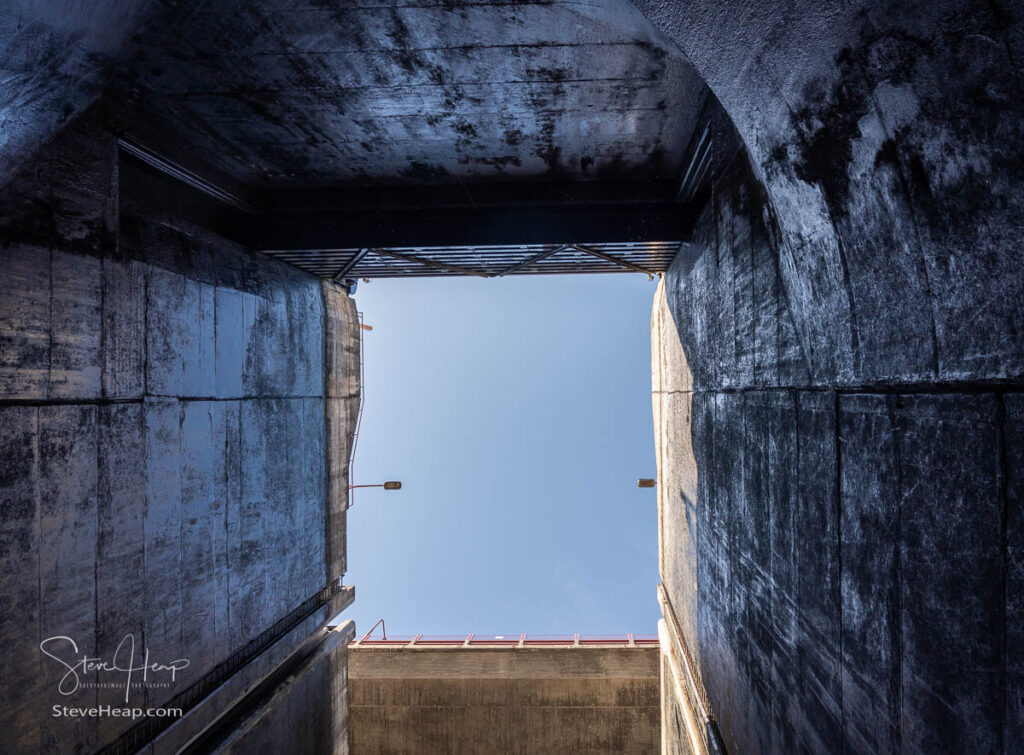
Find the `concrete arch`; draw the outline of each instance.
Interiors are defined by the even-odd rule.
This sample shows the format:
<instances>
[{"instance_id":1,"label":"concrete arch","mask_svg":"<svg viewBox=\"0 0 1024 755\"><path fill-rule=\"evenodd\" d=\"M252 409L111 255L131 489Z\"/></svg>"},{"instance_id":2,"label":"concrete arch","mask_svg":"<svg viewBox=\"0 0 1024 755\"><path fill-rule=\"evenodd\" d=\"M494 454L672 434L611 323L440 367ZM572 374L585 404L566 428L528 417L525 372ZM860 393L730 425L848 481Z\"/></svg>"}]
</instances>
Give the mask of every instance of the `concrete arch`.
<instances>
[{"instance_id":1,"label":"concrete arch","mask_svg":"<svg viewBox=\"0 0 1024 755\"><path fill-rule=\"evenodd\" d=\"M664 301L652 318L656 354L677 373L655 377L666 619L672 613L729 752L1013 752L1022 730L1021 585L1024 334L1023 247L1018 228L1024 201L1024 112L1021 105L1021 10L998 3L677 3L640 0L638 7L679 46L722 104L711 199L665 278ZM672 705L662 715L671 728Z\"/></svg>"},{"instance_id":2,"label":"concrete arch","mask_svg":"<svg viewBox=\"0 0 1024 755\"><path fill-rule=\"evenodd\" d=\"M1024 166L1020 60L1024 41L1019 10L999 3L661 3L640 1L637 5L680 47L722 104L739 133L780 230L781 263L786 289L815 384L868 384L1018 378L1024 370L1024 304L1018 294L1022 243L1017 232L1024 196L1019 180Z\"/></svg>"}]
</instances>

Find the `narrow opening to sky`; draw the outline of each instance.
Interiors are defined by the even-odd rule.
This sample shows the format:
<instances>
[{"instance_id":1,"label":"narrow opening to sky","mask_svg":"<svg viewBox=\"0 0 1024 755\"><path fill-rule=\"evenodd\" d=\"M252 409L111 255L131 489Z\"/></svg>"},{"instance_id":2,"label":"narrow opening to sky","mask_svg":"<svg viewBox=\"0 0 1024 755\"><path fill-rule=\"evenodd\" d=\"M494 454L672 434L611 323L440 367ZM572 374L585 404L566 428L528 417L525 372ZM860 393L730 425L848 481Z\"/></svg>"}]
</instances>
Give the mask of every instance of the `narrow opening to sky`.
<instances>
[{"instance_id":1,"label":"narrow opening to sky","mask_svg":"<svg viewBox=\"0 0 1024 755\"><path fill-rule=\"evenodd\" d=\"M364 334L365 403L352 484L402 480L402 491L357 490L348 525L349 577L358 592L353 615L360 635L384 617L389 635L542 634L655 634L658 616L656 491L636 488L637 477L655 477L650 384L650 311L656 284L640 274L504 278L379 279L358 285L355 302L373 331Z\"/></svg>"}]
</instances>

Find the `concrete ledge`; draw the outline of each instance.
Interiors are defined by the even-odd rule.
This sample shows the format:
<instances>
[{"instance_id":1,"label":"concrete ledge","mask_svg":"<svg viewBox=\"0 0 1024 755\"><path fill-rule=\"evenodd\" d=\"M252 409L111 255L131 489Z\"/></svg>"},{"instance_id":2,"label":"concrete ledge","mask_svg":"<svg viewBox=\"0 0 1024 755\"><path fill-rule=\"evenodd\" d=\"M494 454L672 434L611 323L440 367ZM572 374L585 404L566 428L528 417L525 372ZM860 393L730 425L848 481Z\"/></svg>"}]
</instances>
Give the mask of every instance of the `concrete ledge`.
<instances>
[{"instance_id":1,"label":"concrete ledge","mask_svg":"<svg viewBox=\"0 0 1024 755\"><path fill-rule=\"evenodd\" d=\"M262 751L326 753L347 753L346 653L348 644L355 634L355 623L349 620L335 626L329 622L308 637L279 664L257 681L242 697L183 748L182 753L227 752L252 752L254 747ZM306 725L297 725L300 720Z\"/></svg>"}]
</instances>

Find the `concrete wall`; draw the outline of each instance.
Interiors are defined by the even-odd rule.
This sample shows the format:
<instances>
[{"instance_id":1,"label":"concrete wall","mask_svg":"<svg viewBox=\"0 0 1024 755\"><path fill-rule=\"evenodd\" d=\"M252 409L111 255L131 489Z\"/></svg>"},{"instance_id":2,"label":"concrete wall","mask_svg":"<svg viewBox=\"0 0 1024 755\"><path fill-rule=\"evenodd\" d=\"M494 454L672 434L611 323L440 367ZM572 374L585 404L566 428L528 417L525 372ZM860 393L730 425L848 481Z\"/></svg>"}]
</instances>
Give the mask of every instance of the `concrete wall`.
<instances>
[{"instance_id":1,"label":"concrete wall","mask_svg":"<svg viewBox=\"0 0 1024 755\"><path fill-rule=\"evenodd\" d=\"M656 433L659 456L662 579L675 617L729 752L1011 752L1022 739L1019 550L1021 546L1022 408L1021 377L995 382L1022 355L1010 333L1020 332L1015 318L990 321L985 306L971 312L978 339L988 341L999 328L1008 334L964 382L962 372L932 373L926 385L917 369L899 370L906 352L894 345L893 361L863 349L860 369L848 374L824 367L814 354L834 353L835 343L801 338L810 331L787 288L785 254L771 220L770 202L736 140L731 148L722 134L713 197L700 217L694 243L683 247L666 276L653 315ZM879 287L893 287L890 303L878 303L871 315L910 342L918 321L903 311L916 294L905 278L875 268ZM1001 307L1013 309L1024 301L1018 275L1012 294L998 286L1000 265L1024 262L1016 241L988 257ZM889 247L889 265L908 264L901 247ZM829 307L829 298L805 298L803 308ZM903 283L904 303L895 295Z\"/></svg>"},{"instance_id":2,"label":"concrete wall","mask_svg":"<svg viewBox=\"0 0 1024 755\"><path fill-rule=\"evenodd\" d=\"M1020 623L1021 409L1024 372L1024 250L1019 221L1024 204L1024 113L1021 70L1024 36L1020 4L959 2L667 2L638 0L638 6L679 45L725 108L716 125L714 188L691 243L681 250L665 279L665 302L655 340L684 355L655 386L662 454L662 579L730 751L1011 752L1024 740Z\"/></svg>"},{"instance_id":3,"label":"concrete wall","mask_svg":"<svg viewBox=\"0 0 1024 755\"><path fill-rule=\"evenodd\" d=\"M561 647L539 648L383 647L353 646L349 650L351 752L362 754L515 753L537 755L552 753L656 753L659 739L658 652L656 647Z\"/></svg>"},{"instance_id":4,"label":"concrete wall","mask_svg":"<svg viewBox=\"0 0 1024 755\"><path fill-rule=\"evenodd\" d=\"M1024 59L1024 16L1018 3L908 0L767 4L749 0L686 1L638 0L638 6L679 45L724 107L750 157L754 177L764 188L770 228L777 234L780 288L788 303L805 368L816 385L1019 378L1024 370L1024 303L1019 295L1020 216L1024 206L1024 187L1020 182L1024 135L1021 64ZM741 385L751 381L749 366L720 373L722 384Z\"/></svg>"},{"instance_id":5,"label":"concrete wall","mask_svg":"<svg viewBox=\"0 0 1024 755\"><path fill-rule=\"evenodd\" d=\"M290 679L287 684L279 689L279 693L238 730L235 736L214 752L220 753L237 753L241 755L274 755L285 752L304 753L331 753L345 755L350 752L348 726L347 645L348 636L344 642L335 645L332 653L322 655Z\"/></svg>"},{"instance_id":6,"label":"concrete wall","mask_svg":"<svg viewBox=\"0 0 1024 755\"><path fill-rule=\"evenodd\" d=\"M157 661L189 660L173 685L131 693L134 703L160 705L344 572L344 513L328 506L327 399L352 403L352 391L325 390L325 321L338 342L343 320L350 339L355 309L347 297L332 290L329 318L320 281L148 209L134 197L119 197L117 144L95 111L69 126L22 170L0 199L0 446L5 460L0 507L0 653L7 666L0 682L0 734L5 752L88 752L115 739L131 722L115 718L55 719L49 706L117 703L124 690L84 689L66 698L57 692L60 664L40 655L39 642L56 634L73 638L80 652L108 659L127 633ZM332 485L344 487L346 470L335 458ZM346 438L344 417L331 431ZM331 537L328 543L327 508L331 508ZM345 382L328 370L331 385Z\"/></svg>"},{"instance_id":7,"label":"concrete wall","mask_svg":"<svg viewBox=\"0 0 1024 755\"><path fill-rule=\"evenodd\" d=\"M349 752L348 719L348 647L354 636L354 623L350 620L337 625L329 624L310 634L283 663L254 685L239 703L201 737L194 740L182 751L185 755L214 752L219 753L326 753L344 755Z\"/></svg>"}]
</instances>

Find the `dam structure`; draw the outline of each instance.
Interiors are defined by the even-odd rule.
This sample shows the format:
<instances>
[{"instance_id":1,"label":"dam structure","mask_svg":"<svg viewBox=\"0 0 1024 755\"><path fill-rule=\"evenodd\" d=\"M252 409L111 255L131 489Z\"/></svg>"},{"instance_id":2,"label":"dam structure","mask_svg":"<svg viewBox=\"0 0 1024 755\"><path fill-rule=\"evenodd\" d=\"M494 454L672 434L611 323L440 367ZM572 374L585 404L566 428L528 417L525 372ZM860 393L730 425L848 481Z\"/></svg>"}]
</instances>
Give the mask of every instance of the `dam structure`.
<instances>
[{"instance_id":1,"label":"dam structure","mask_svg":"<svg viewBox=\"0 0 1024 755\"><path fill-rule=\"evenodd\" d=\"M1024 7L1006 0L789 1L358 0L11 0L0 9L0 751L14 753L313 752L1015 753L1024 736ZM663 619L645 642L550 644L368 644L345 615L357 592L345 579L349 473L361 399L359 281L400 277L598 274L659 278L650 320L660 583L649 587Z\"/></svg>"}]
</instances>

